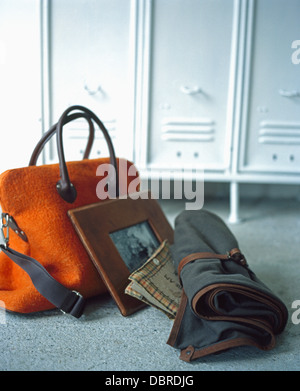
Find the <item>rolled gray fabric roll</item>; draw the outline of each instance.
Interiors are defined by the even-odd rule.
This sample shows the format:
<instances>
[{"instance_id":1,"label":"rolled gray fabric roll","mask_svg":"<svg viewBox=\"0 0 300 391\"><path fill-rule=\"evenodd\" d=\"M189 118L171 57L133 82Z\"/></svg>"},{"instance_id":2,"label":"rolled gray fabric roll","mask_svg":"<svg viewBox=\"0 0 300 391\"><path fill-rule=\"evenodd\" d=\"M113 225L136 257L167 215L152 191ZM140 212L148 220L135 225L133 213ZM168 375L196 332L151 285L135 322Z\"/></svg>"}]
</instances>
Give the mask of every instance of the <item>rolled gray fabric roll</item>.
<instances>
[{"instance_id":1,"label":"rolled gray fabric roll","mask_svg":"<svg viewBox=\"0 0 300 391\"><path fill-rule=\"evenodd\" d=\"M252 345L264 350L269 350L275 346L275 336L283 331L287 323L288 313L286 306L266 285L261 282L250 268L244 256L240 250L236 239L223 220L216 215L205 210L184 211L175 219L174 242L171 249L174 265L178 273L183 288L181 302L167 343L173 347L181 350L180 358L185 361L189 361L230 348L243 345Z\"/></svg>"}]
</instances>

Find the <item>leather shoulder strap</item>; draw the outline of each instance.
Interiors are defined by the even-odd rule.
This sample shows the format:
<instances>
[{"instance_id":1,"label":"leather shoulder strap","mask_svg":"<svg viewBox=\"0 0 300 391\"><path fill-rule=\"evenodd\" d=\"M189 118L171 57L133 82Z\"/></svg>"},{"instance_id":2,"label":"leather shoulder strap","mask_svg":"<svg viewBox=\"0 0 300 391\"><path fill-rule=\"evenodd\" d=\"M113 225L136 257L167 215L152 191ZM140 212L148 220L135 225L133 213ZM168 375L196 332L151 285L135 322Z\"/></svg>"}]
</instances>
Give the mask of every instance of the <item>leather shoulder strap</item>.
<instances>
[{"instance_id":1,"label":"leather shoulder strap","mask_svg":"<svg viewBox=\"0 0 300 391\"><path fill-rule=\"evenodd\" d=\"M67 313L77 318L81 316L84 308L85 300L78 292L68 289L53 278L41 264L36 260L30 257L20 253L8 247L0 245L1 250L14 262L24 270L30 277L35 287L42 296L43 296L56 307L60 309L62 312Z\"/></svg>"}]
</instances>

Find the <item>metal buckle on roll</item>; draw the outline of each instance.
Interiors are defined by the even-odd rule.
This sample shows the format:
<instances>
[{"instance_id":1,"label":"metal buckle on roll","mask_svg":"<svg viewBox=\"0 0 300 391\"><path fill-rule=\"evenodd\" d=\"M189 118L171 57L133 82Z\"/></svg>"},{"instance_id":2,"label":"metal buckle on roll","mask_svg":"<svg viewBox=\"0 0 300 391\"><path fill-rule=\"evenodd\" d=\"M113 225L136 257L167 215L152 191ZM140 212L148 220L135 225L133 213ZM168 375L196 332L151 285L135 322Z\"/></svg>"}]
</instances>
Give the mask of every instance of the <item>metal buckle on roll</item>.
<instances>
[{"instance_id":1,"label":"metal buckle on roll","mask_svg":"<svg viewBox=\"0 0 300 391\"><path fill-rule=\"evenodd\" d=\"M247 262L243 254L239 252L234 252L233 254L230 252L226 252L226 253L228 260L232 260L234 262L239 264L243 266L248 266Z\"/></svg>"}]
</instances>

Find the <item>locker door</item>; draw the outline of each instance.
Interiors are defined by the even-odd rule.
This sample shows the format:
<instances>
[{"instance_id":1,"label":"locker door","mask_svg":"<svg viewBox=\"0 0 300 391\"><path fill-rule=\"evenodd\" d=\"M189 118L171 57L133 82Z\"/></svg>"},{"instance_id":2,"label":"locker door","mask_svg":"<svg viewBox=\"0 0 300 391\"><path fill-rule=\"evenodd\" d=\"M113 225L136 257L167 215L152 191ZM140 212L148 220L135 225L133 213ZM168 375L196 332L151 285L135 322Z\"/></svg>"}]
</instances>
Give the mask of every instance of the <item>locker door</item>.
<instances>
[{"instance_id":1,"label":"locker door","mask_svg":"<svg viewBox=\"0 0 300 391\"><path fill-rule=\"evenodd\" d=\"M68 106L76 104L83 105L94 111L104 123L112 137L117 155L131 159L133 151L133 93L134 89L132 61L133 53L131 45L131 0L52 0L50 11L50 56L52 121L56 122L59 116ZM87 127L85 120L77 120L65 134L66 156L68 160L80 158L86 143L87 135L86 131ZM97 129L96 138L91 156L96 157L108 156L108 151L101 133Z\"/></svg>"},{"instance_id":2,"label":"locker door","mask_svg":"<svg viewBox=\"0 0 300 391\"><path fill-rule=\"evenodd\" d=\"M224 170L229 167L230 153L231 117L232 102L230 98L230 77L232 54L233 22L234 2L230 0L157 0L153 2L152 16L151 67L149 131L147 155L147 167L160 168L180 168L184 165L193 168L204 168L208 170Z\"/></svg>"},{"instance_id":3,"label":"locker door","mask_svg":"<svg viewBox=\"0 0 300 391\"><path fill-rule=\"evenodd\" d=\"M282 172L299 173L300 167L300 66L297 52L300 36L300 2L296 0L275 0L271 2L267 0L250 1L249 23L250 27L248 33L253 41L249 40L246 79L248 78L248 87L244 105L245 111L245 125L242 146L243 153L241 157L240 166L242 171L264 172L271 173Z\"/></svg>"}]
</instances>

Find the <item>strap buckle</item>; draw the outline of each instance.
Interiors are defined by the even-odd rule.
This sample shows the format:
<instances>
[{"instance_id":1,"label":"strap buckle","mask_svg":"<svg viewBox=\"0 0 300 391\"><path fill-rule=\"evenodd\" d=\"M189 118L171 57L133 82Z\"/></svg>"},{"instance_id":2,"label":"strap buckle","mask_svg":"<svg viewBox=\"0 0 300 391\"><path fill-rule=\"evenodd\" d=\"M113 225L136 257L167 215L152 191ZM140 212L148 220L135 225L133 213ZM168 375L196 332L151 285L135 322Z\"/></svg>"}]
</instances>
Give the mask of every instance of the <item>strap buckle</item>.
<instances>
[{"instance_id":1,"label":"strap buckle","mask_svg":"<svg viewBox=\"0 0 300 391\"><path fill-rule=\"evenodd\" d=\"M77 291L73 290L71 291L72 295L68 295L68 302L66 299L65 301L61 308L59 308L62 313L65 314L70 314L78 318L80 317L83 311L85 301L84 297Z\"/></svg>"},{"instance_id":2,"label":"strap buckle","mask_svg":"<svg viewBox=\"0 0 300 391\"><path fill-rule=\"evenodd\" d=\"M8 248L9 238L9 215L6 213L2 213L1 216L0 236L0 244L4 246L5 250L6 249Z\"/></svg>"},{"instance_id":3,"label":"strap buckle","mask_svg":"<svg viewBox=\"0 0 300 391\"><path fill-rule=\"evenodd\" d=\"M226 252L226 253L228 260L231 260L243 266L248 266L246 259L242 253L241 253L239 249L235 248L230 251L231 252Z\"/></svg>"},{"instance_id":4,"label":"strap buckle","mask_svg":"<svg viewBox=\"0 0 300 391\"><path fill-rule=\"evenodd\" d=\"M28 239L24 231L20 229L13 217L7 213L3 213L1 214L1 218L0 235L2 240L1 241L5 248L6 249L8 248L9 240L9 229L12 229L23 241L27 242L29 240Z\"/></svg>"}]
</instances>

